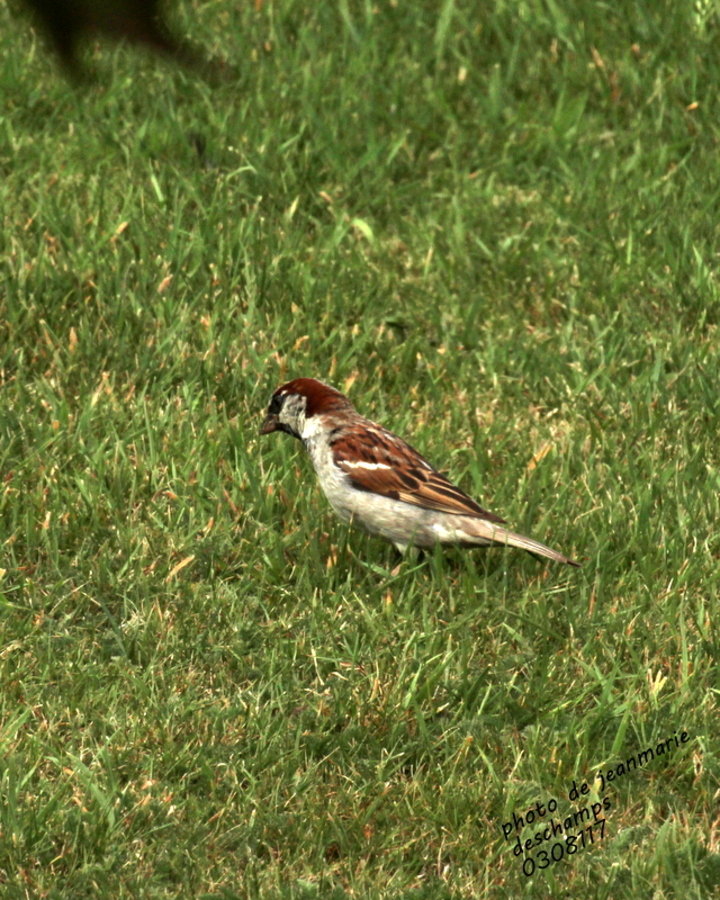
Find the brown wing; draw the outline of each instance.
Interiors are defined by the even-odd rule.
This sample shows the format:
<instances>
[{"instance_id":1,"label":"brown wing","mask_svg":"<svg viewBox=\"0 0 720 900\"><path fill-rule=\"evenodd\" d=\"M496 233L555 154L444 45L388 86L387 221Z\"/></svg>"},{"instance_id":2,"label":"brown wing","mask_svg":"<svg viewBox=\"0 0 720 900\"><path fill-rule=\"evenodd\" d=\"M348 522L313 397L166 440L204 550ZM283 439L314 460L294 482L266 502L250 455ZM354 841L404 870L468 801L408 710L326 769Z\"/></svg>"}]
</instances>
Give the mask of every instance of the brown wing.
<instances>
[{"instance_id":1,"label":"brown wing","mask_svg":"<svg viewBox=\"0 0 720 900\"><path fill-rule=\"evenodd\" d=\"M452 514L473 516L497 523L504 523L503 519L484 509L437 470L405 441L370 422L365 422L364 427L344 432L331 442L336 464L344 470L355 488L374 493L421 507Z\"/></svg>"}]
</instances>

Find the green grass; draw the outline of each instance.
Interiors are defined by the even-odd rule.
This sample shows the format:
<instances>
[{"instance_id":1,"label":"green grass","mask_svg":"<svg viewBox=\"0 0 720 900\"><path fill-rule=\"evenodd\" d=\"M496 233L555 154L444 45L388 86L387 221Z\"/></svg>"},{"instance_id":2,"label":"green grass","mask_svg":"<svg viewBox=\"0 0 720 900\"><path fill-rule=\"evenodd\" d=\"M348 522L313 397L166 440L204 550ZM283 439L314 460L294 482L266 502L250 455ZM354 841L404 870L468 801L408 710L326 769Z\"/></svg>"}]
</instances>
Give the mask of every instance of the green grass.
<instances>
[{"instance_id":1,"label":"green grass","mask_svg":"<svg viewBox=\"0 0 720 900\"><path fill-rule=\"evenodd\" d=\"M233 898L710 897L720 883L718 693L720 294L718 279L720 94L717 6L675 3L430 2L214 2L178 7L178 27L239 67L238 81L213 86L128 48L89 48L100 82L82 91L68 85L25 23L0 11L0 630L0 884L4 898ZM404 435L478 499L522 530L583 560L582 570L567 570L514 551L445 552L397 565L391 547L335 522L295 441L256 434L270 393L283 379L314 375L346 389L360 410ZM560 818L572 812L568 789L683 729L690 741L587 797L610 800L604 840L526 878L501 825L554 797Z\"/></svg>"}]
</instances>

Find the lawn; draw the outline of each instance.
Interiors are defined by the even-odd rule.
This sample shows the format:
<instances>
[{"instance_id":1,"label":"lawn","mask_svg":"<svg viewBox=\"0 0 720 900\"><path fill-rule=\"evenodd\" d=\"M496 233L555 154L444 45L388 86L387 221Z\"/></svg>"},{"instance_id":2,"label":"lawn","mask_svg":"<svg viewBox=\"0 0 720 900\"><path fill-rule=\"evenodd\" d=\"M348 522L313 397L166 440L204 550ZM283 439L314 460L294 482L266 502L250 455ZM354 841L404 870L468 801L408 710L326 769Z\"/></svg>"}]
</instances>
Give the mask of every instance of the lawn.
<instances>
[{"instance_id":1,"label":"lawn","mask_svg":"<svg viewBox=\"0 0 720 900\"><path fill-rule=\"evenodd\" d=\"M703 898L720 895L718 596L720 592L720 224L720 11L709 2L380 0L180 2L173 13L177 28L238 69L216 84L131 48L91 42L86 55L97 81L81 87L68 83L24 19L0 10L0 892L3 898L385 898L465 900L481 897ZM283 380L316 376L347 392L360 411L406 437L490 511L584 563L576 570L506 549L438 552L400 562L391 546L335 521L298 442L257 432L270 394Z\"/></svg>"}]
</instances>

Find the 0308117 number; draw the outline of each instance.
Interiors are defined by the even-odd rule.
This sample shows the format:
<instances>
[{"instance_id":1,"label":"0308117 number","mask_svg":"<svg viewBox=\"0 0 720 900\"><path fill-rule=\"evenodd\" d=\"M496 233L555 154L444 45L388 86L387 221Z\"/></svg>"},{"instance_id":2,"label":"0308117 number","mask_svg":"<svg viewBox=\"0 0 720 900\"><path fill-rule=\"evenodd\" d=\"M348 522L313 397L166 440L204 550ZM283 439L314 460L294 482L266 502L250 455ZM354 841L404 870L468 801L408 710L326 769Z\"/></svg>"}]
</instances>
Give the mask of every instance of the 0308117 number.
<instances>
[{"instance_id":1,"label":"0308117 number","mask_svg":"<svg viewBox=\"0 0 720 900\"><path fill-rule=\"evenodd\" d=\"M549 850L538 850L535 857L529 855L523 860L522 867L523 874L528 877L532 876L536 869L545 869L567 856L571 856L605 837L606 819L600 819L576 834L565 835L564 840L553 843Z\"/></svg>"}]
</instances>

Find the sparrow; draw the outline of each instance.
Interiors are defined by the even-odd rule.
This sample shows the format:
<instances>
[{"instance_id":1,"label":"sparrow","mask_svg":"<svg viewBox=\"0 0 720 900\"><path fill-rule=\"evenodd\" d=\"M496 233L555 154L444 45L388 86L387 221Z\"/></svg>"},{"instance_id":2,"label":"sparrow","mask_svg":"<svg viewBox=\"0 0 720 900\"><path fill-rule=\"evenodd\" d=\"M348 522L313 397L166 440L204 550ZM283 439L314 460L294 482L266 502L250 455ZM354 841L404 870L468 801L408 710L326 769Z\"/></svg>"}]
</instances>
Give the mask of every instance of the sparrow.
<instances>
[{"instance_id":1,"label":"sparrow","mask_svg":"<svg viewBox=\"0 0 720 900\"><path fill-rule=\"evenodd\" d=\"M81 50L84 39L97 35L142 45L190 69L194 69L212 79L223 74L225 66L213 59L205 59L201 52L185 40L175 36L166 21L167 0L21 0L23 4L44 31L66 72L78 82L88 80L84 67L80 62Z\"/></svg>"},{"instance_id":2,"label":"sparrow","mask_svg":"<svg viewBox=\"0 0 720 900\"><path fill-rule=\"evenodd\" d=\"M509 530L502 518L482 508L399 436L360 415L346 396L334 388L313 378L297 378L277 388L271 397L260 435L281 431L300 439L308 452L325 496L340 519L390 541L402 553L409 545L428 550L438 543L463 546L486 545L505 545L523 549L533 554L573 566L580 565L565 555L533 539Z\"/></svg>"}]
</instances>

